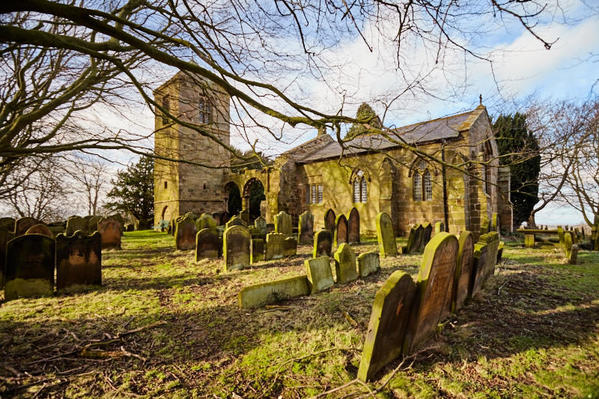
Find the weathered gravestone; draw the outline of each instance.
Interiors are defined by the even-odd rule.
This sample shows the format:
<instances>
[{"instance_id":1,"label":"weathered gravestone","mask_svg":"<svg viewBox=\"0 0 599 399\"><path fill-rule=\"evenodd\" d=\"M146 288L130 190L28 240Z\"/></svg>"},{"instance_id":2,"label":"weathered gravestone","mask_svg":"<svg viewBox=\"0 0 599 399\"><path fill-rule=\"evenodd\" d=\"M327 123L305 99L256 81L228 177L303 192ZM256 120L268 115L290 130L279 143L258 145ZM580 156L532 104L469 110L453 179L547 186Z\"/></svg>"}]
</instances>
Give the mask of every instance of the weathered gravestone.
<instances>
[{"instance_id":1,"label":"weathered gravestone","mask_svg":"<svg viewBox=\"0 0 599 399\"><path fill-rule=\"evenodd\" d=\"M524 245L526 248L534 248L535 246L535 235L533 234L525 234L525 238Z\"/></svg>"},{"instance_id":2,"label":"weathered gravestone","mask_svg":"<svg viewBox=\"0 0 599 399\"><path fill-rule=\"evenodd\" d=\"M416 285L409 274L403 271L395 271L386 281L376 294L373 305L358 372L358 378L362 381L370 380L387 364L402 354L404 341L409 324L414 301L417 293Z\"/></svg>"},{"instance_id":3,"label":"weathered gravestone","mask_svg":"<svg viewBox=\"0 0 599 399\"><path fill-rule=\"evenodd\" d=\"M225 229L223 236L223 250L225 266L225 271L240 270L250 265L251 237L249 231L245 226L235 225Z\"/></svg>"},{"instance_id":4,"label":"weathered gravestone","mask_svg":"<svg viewBox=\"0 0 599 399\"><path fill-rule=\"evenodd\" d=\"M217 229L205 228L196 233L196 239L195 248L196 250L195 255L196 261L207 258L217 258L221 256L222 244L216 230Z\"/></svg>"},{"instance_id":5,"label":"weathered gravestone","mask_svg":"<svg viewBox=\"0 0 599 399\"><path fill-rule=\"evenodd\" d=\"M275 215L275 232L289 236L292 234L292 220L290 215L283 211L282 211Z\"/></svg>"},{"instance_id":6,"label":"weathered gravestone","mask_svg":"<svg viewBox=\"0 0 599 399\"><path fill-rule=\"evenodd\" d=\"M73 235L75 231L81 231L85 233L87 233L88 226L87 222L81 217L79 216L72 216L67 219L66 228L66 235L69 236Z\"/></svg>"},{"instance_id":7,"label":"weathered gravestone","mask_svg":"<svg viewBox=\"0 0 599 399\"><path fill-rule=\"evenodd\" d=\"M33 218L29 217L24 217L16 220L15 225L15 237L18 237L24 235L27 230L31 227L35 225L40 223L40 222Z\"/></svg>"},{"instance_id":8,"label":"weathered gravestone","mask_svg":"<svg viewBox=\"0 0 599 399\"><path fill-rule=\"evenodd\" d=\"M339 283L347 283L357 279L358 277L358 272L356 262L356 257L354 252L348 243L343 243L338 248L334 255L335 260L336 280Z\"/></svg>"},{"instance_id":9,"label":"weathered gravestone","mask_svg":"<svg viewBox=\"0 0 599 399\"><path fill-rule=\"evenodd\" d=\"M308 210L299 215L298 230L298 238L299 244L311 244L313 241L314 232L313 231L313 227L314 217Z\"/></svg>"},{"instance_id":10,"label":"weathered gravestone","mask_svg":"<svg viewBox=\"0 0 599 399\"><path fill-rule=\"evenodd\" d=\"M121 249L121 243L122 225L118 220L110 218L106 218L101 220L98 224L98 231L101 236L102 245L102 249Z\"/></svg>"},{"instance_id":11,"label":"weathered gravestone","mask_svg":"<svg viewBox=\"0 0 599 399\"><path fill-rule=\"evenodd\" d=\"M265 260L269 260L278 259L284 257L284 251L285 241L286 235L279 233L270 233L266 235L266 249Z\"/></svg>"},{"instance_id":12,"label":"weathered gravestone","mask_svg":"<svg viewBox=\"0 0 599 399\"><path fill-rule=\"evenodd\" d=\"M246 223L238 216L234 216L225 224L225 228L228 228L236 225L246 227Z\"/></svg>"},{"instance_id":13,"label":"weathered gravestone","mask_svg":"<svg viewBox=\"0 0 599 399\"><path fill-rule=\"evenodd\" d=\"M358 256L358 269L360 277L366 277L371 274L377 272L380 268L380 263L379 254L376 252L366 252L368 253L363 253Z\"/></svg>"},{"instance_id":14,"label":"weathered gravestone","mask_svg":"<svg viewBox=\"0 0 599 399\"><path fill-rule=\"evenodd\" d=\"M419 247L419 252L422 252L430 240L432 235L432 227L430 223L426 223L428 224L421 225L422 230L421 235L421 239Z\"/></svg>"},{"instance_id":15,"label":"weathered gravestone","mask_svg":"<svg viewBox=\"0 0 599 399\"><path fill-rule=\"evenodd\" d=\"M54 239L54 235L47 225L40 223L30 227L25 233L25 235L30 235L34 234L43 235L52 239Z\"/></svg>"},{"instance_id":16,"label":"weathered gravestone","mask_svg":"<svg viewBox=\"0 0 599 399\"><path fill-rule=\"evenodd\" d=\"M332 233L334 232L336 225L335 226L336 217L335 212L331 209L330 209L325 213L324 220L324 229L328 230Z\"/></svg>"},{"instance_id":17,"label":"weathered gravestone","mask_svg":"<svg viewBox=\"0 0 599 399\"><path fill-rule=\"evenodd\" d=\"M377 237L379 248L380 253L383 257L394 256L398 255L397 248L395 237L393 231L393 227L391 219L388 214L382 212L377 215L376 219L376 223Z\"/></svg>"},{"instance_id":18,"label":"weathered gravestone","mask_svg":"<svg viewBox=\"0 0 599 399\"><path fill-rule=\"evenodd\" d=\"M286 237L283 243L283 252L284 256L295 256L297 253L297 241L295 237Z\"/></svg>"},{"instance_id":19,"label":"weathered gravestone","mask_svg":"<svg viewBox=\"0 0 599 399\"><path fill-rule=\"evenodd\" d=\"M0 290L4 287L5 278L4 273L5 275L5 271L6 251L7 243L14 238L14 234L13 230L1 229L0 227Z\"/></svg>"},{"instance_id":20,"label":"weathered gravestone","mask_svg":"<svg viewBox=\"0 0 599 399\"><path fill-rule=\"evenodd\" d=\"M191 250L195 248L196 240L196 233L197 235L196 226L194 220L190 215L187 215L177 222L176 227L175 234L176 250Z\"/></svg>"},{"instance_id":21,"label":"weathered gravestone","mask_svg":"<svg viewBox=\"0 0 599 399\"><path fill-rule=\"evenodd\" d=\"M475 244L474 251L473 271L472 274L473 281L471 283L472 288L470 289L471 296L475 296L482 288L488 277L494 273L494 270L497 259L497 254L499 246L499 237L497 232L491 232L480 236L479 241Z\"/></svg>"},{"instance_id":22,"label":"weathered gravestone","mask_svg":"<svg viewBox=\"0 0 599 399\"><path fill-rule=\"evenodd\" d=\"M56 238L56 256L55 260L57 269L57 276L56 286L59 291L73 286L82 285L102 285L101 257L102 245L100 233L95 232L89 236L78 230L74 235L68 237L63 234L59 234Z\"/></svg>"},{"instance_id":23,"label":"weathered gravestone","mask_svg":"<svg viewBox=\"0 0 599 399\"><path fill-rule=\"evenodd\" d=\"M249 210L245 209L247 210L243 210L239 213L239 217L242 219L246 226L249 225L250 221L250 215Z\"/></svg>"},{"instance_id":24,"label":"weathered gravestone","mask_svg":"<svg viewBox=\"0 0 599 399\"><path fill-rule=\"evenodd\" d=\"M5 277L5 299L10 300L25 297L47 296L52 295L54 283L55 249L55 241L45 236L39 235L23 235L8 242L6 252Z\"/></svg>"},{"instance_id":25,"label":"weathered gravestone","mask_svg":"<svg viewBox=\"0 0 599 399\"><path fill-rule=\"evenodd\" d=\"M250 260L252 264L265 260L265 240L261 238L251 238L251 249Z\"/></svg>"},{"instance_id":26,"label":"weathered gravestone","mask_svg":"<svg viewBox=\"0 0 599 399\"><path fill-rule=\"evenodd\" d=\"M337 247L344 243L348 243L348 228L347 219L344 214L340 214L337 218L336 223L336 227L334 231L334 243L336 247Z\"/></svg>"},{"instance_id":27,"label":"weathered gravestone","mask_svg":"<svg viewBox=\"0 0 599 399\"><path fill-rule=\"evenodd\" d=\"M573 243L573 233L569 231L564 233L564 244L563 246L566 258L569 264L576 264L577 260L578 249L578 245Z\"/></svg>"},{"instance_id":28,"label":"weathered gravestone","mask_svg":"<svg viewBox=\"0 0 599 399\"><path fill-rule=\"evenodd\" d=\"M412 254L418 252L419 246L420 246L421 236L422 230L420 229L421 225L414 225L410 227L410 231L408 236L407 245L403 247L402 254Z\"/></svg>"},{"instance_id":29,"label":"weathered gravestone","mask_svg":"<svg viewBox=\"0 0 599 399\"><path fill-rule=\"evenodd\" d=\"M406 350L410 352L422 345L435 331L439 322L451 312L452 291L459 243L454 235L444 232L436 235L426 247L417 279L418 289L417 305L412 315L408 334L406 341Z\"/></svg>"},{"instance_id":30,"label":"weathered gravestone","mask_svg":"<svg viewBox=\"0 0 599 399\"><path fill-rule=\"evenodd\" d=\"M351 209L348 219L348 243L360 243L360 216L358 211L355 207Z\"/></svg>"},{"instance_id":31,"label":"weathered gravestone","mask_svg":"<svg viewBox=\"0 0 599 399\"><path fill-rule=\"evenodd\" d=\"M445 231L445 227L443 222L439 221L437 221L434 226L434 235L439 234L437 233L443 232Z\"/></svg>"},{"instance_id":32,"label":"weathered gravestone","mask_svg":"<svg viewBox=\"0 0 599 399\"><path fill-rule=\"evenodd\" d=\"M102 220L102 216L91 216L93 217L89 218L87 225L87 232L90 234L98 230L98 223Z\"/></svg>"},{"instance_id":33,"label":"weathered gravestone","mask_svg":"<svg viewBox=\"0 0 599 399\"><path fill-rule=\"evenodd\" d=\"M459 247L458 251L454 281L452 310L456 311L462 307L469 294L470 285L472 277L474 244L472 233L468 231L463 231L459 237Z\"/></svg>"},{"instance_id":34,"label":"weathered gravestone","mask_svg":"<svg viewBox=\"0 0 599 399\"><path fill-rule=\"evenodd\" d=\"M202 213L200 217L195 221L197 231L199 232L203 229L210 229L214 231L216 231L217 223L216 221L210 214L206 213Z\"/></svg>"},{"instance_id":35,"label":"weathered gravestone","mask_svg":"<svg viewBox=\"0 0 599 399\"><path fill-rule=\"evenodd\" d=\"M332 231L325 229L319 231L314 235L314 239L313 258L316 258L322 256L332 256Z\"/></svg>"},{"instance_id":36,"label":"weathered gravestone","mask_svg":"<svg viewBox=\"0 0 599 399\"><path fill-rule=\"evenodd\" d=\"M298 276L255 285L243 288L240 292L238 298L239 304L241 308L251 308L260 307L269 304L296 297L309 295L310 291L309 283L306 276Z\"/></svg>"},{"instance_id":37,"label":"weathered gravestone","mask_svg":"<svg viewBox=\"0 0 599 399\"><path fill-rule=\"evenodd\" d=\"M330 259L327 255L315 258L305 260L304 263L308 280L310 284L312 294L325 290L333 286L334 282L330 265Z\"/></svg>"},{"instance_id":38,"label":"weathered gravestone","mask_svg":"<svg viewBox=\"0 0 599 399\"><path fill-rule=\"evenodd\" d=\"M264 217L260 216L261 217L256 218L254 222L254 226L260 235L265 237L267 233L267 225L266 221Z\"/></svg>"},{"instance_id":39,"label":"weathered gravestone","mask_svg":"<svg viewBox=\"0 0 599 399\"><path fill-rule=\"evenodd\" d=\"M0 230L2 230L9 231L14 233L15 229L15 220L12 218L6 217L2 217L4 218L0 218Z\"/></svg>"}]
</instances>

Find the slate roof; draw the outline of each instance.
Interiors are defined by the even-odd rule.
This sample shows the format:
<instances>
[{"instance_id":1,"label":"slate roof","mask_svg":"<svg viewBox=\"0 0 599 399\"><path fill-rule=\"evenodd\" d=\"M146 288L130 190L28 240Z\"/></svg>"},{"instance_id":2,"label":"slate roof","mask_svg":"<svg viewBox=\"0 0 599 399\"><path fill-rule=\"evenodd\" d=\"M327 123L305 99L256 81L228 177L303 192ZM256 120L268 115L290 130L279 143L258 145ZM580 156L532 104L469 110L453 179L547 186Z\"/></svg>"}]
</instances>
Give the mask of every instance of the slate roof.
<instances>
[{"instance_id":1,"label":"slate roof","mask_svg":"<svg viewBox=\"0 0 599 399\"><path fill-rule=\"evenodd\" d=\"M389 134L389 138L378 135L368 135L360 136L346 143L343 155L352 155L365 152L390 149L398 146L397 142L403 141L409 144L418 144L437 141L444 139L450 139L459 137L460 132L468 129L474 119L480 115L481 107L477 109L464 113L405 126L395 129L393 133ZM342 149L340 145L337 141L332 141L316 151L297 161L300 163L307 163L334 158L338 158L342 153Z\"/></svg>"}]
</instances>

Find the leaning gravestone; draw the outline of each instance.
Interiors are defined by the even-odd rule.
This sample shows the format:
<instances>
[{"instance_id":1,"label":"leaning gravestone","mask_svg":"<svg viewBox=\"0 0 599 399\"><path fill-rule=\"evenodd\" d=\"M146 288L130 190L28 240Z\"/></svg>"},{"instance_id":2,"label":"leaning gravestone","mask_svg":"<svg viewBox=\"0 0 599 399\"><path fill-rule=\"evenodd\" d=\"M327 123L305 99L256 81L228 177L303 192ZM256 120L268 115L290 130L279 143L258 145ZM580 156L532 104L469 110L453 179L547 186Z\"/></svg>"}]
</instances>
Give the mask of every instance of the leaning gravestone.
<instances>
[{"instance_id":1,"label":"leaning gravestone","mask_svg":"<svg viewBox=\"0 0 599 399\"><path fill-rule=\"evenodd\" d=\"M48 296L52 295L54 286L55 244L54 240L42 235L23 235L8 242L6 251L5 278L5 299L10 300L25 297Z\"/></svg>"},{"instance_id":2,"label":"leaning gravestone","mask_svg":"<svg viewBox=\"0 0 599 399\"><path fill-rule=\"evenodd\" d=\"M360 216L358 211L355 207L351 209L348 219L348 243L360 243Z\"/></svg>"},{"instance_id":3,"label":"leaning gravestone","mask_svg":"<svg viewBox=\"0 0 599 399\"><path fill-rule=\"evenodd\" d=\"M33 218L29 217L22 217L24 218L17 219L15 223L15 227L14 234L15 232L15 237L18 237L24 235L27 230L31 227L35 225L40 223L40 222Z\"/></svg>"},{"instance_id":4,"label":"leaning gravestone","mask_svg":"<svg viewBox=\"0 0 599 399\"><path fill-rule=\"evenodd\" d=\"M254 308L296 297L310 295L310 289L308 280L306 276L297 276L255 285L243 288L239 293L238 297L238 301L241 308Z\"/></svg>"},{"instance_id":5,"label":"leaning gravestone","mask_svg":"<svg viewBox=\"0 0 599 399\"><path fill-rule=\"evenodd\" d=\"M424 225L421 225L422 228L421 239L419 247L419 252L422 252L430 240L432 235L432 227L430 223L428 223Z\"/></svg>"},{"instance_id":6,"label":"leaning gravestone","mask_svg":"<svg viewBox=\"0 0 599 399\"><path fill-rule=\"evenodd\" d=\"M488 277L494 273L494 270L497 259L497 254L499 246L499 237L497 232L491 232L480 236L479 241L475 244L474 251L474 256L471 289L470 295L475 296L482 288Z\"/></svg>"},{"instance_id":7,"label":"leaning gravestone","mask_svg":"<svg viewBox=\"0 0 599 399\"><path fill-rule=\"evenodd\" d=\"M337 247L344 243L348 243L348 226L347 219L344 214L340 214L337 218L336 222L336 226L334 234L334 243L336 247Z\"/></svg>"},{"instance_id":8,"label":"leaning gravestone","mask_svg":"<svg viewBox=\"0 0 599 399\"><path fill-rule=\"evenodd\" d=\"M54 239L54 235L47 225L41 223L31 226L25 233L25 235L30 235L34 234L43 235L52 239Z\"/></svg>"},{"instance_id":9,"label":"leaning gravestone","mask_svg":"<svg viewBox=\"0 0 599 399\"><path fill-rule=\"evenodd\" d=\"M335 226L336 217L335 212L331 209L329 209L326 213L324 217L324 228L332 233L333 233L335 229L336 224Z\"/></svg>"},{"instance_id":10,"label":"leaning gravestone","mask_svg":"<svg viewBox=\"0 0 599 399\"><path fill-rule=\"evenodd\" d=\"M410 275L403 271L395 271L386 281L376 294L374 301L357 376L362 381L370 380L387 364L402 354L404 339L409 326L411 312L417 291L416 286Z\"/></svg>"},{"instance_id":11,"label":"leaning gravestone","mask_svg":"<svg viewBox=\"0 0 599 399\"><path fill-rule=\"evenodd\" d=\"M315 258L305 260L304 263L306 270L306 274L311 287L311 294L323 291L333 286L334 282L330 265L330 259L327 255Z\"/></svg>"},{"instance_id":12,"label":"leaning gravestone","mask_svg":"<svg viewBox=\"0 0 599 399\"><path fill-rule=\"evenodd\" d=\"M308 210L299 215L298 230L298 238L299 244L311 244L313 241L314 232L313 231L313 227L314 217Z\"/></svg>"},{"instance_id":13,"label":"leaning gravestone","mask_svg":"<svg viewBox=\"0 0 599 399\"><path fill-rule=\"evenodd\" d=\"M253 264L264 260L265 256L265 240L261 238L251 238L251 249L250 258L251 264Z\"/></svg>"},{"instance_id":14,"label":"leaning gravestone","mask_svg":"<svg viewBox=\"0 0 599 399\"><path fill-rule=\"evenodd\" d=\"M217 223L216 221L210 214L206 213L202 213L200 217L195 221L197 231L201 231L203 229L210 229L216 232Z\"/></svg>"},{"instance_id":15,"label":"leaning gravestone","mask_svg":"<svg viewBox=\"0 0 599 399\"><path fill-rule=\"evenodd\" d=\"M275 232L289 236L292 234L292 220L290 215L283 211L282 211L275 215Z\"/></svg>"},{"instance_id":16,"label":"leaning gravestone","mask_svg":"<svg viewBox=\"0 0 599 399\"><path fill-rule=\"evenodd\" d=\"M417 252L419 246L420 238L418 235L420 232L420 230L416 229L420 226L415 225L410 227L410 231L408 237L407 244L403 249L402 253L405 254L412 254Z\"/></svg>"},{"instance_id":17,"label":"leaning gravestone","mask_svg":"<svg viewBox=\"0 0 599 399\"><path fill-rule=\"evenodd\" d=\"M354 252L352 248L346 243L342 243L338 248L334 255L337 281L339 283L347 283L357 279L358 277L358 273L356 263L356 257Z\"/></svg>"},{"instance_id":18,"label":"leaning gravestone","mask_svg":"<svg viewBox=\"0 0 599 399\"><path fill-rule=\"evenodd\" d=\"M63 234L59 234L56 238L56 256L57 278L56 285L58 291L74 286L81 285L102 285L101 257L101 235L97 231L88 236L79 230L73 235L68 237Z\"/></svg>"},{"instance_id":19,"label":"leaning gravestone","mask_svg":"<svg viewBox=\"0 0 599 399\"><path fill-rule=\"evenodd\" d=\"M16 231L15 230L15 220L12 218L6 217L2 217L4 218L0 218L0 230L4 230L12 232Z\"/></svg>"},{"instance_id":20,"label":"leaning gravestone","mask_svg":"<svg viewBox=\"0 0 599 399\"><path fill-rule=\"evenodd\" d=\"M225 228L228 228L236 225L243 226L244 226L245 228L246 224L239 216L234 216L225 224Z\"/></svg>"},{"instance_id":21,"label":"leaning gravestone","mask_svg":"<svg viewBox=\"0 0 599 399\"><path fill-rule=\"evenodd\" d=\"M121 223L117 220L111 218L107 218L101 220L98 224L98 231L101 236L102 245L102 249L121 249Z\"/></svg>"},{"instance_id":22,"label":"leaning gravestone","mask_svg":"<svg viewBox=\"0 0 599 399\"><path fill-rule=\"evenodd\" d=\"M190 250L195 248L196 240L196 233L197 235L196 226L193 218L191 215L187 215L177 222L176 227L175 234L176 250Z\"/></svg>"},{"instance_id":23,"label":"leaning gravestone","mask_svg":"<svg viewBox=\"0 0 599 399\"><path fill-rule=\"evenodd\" d=\"M452 308L455 312L462 307L466 299L469 295L470 285L472 277L474 244L472 233L468 231L463 231L459 237L459 246L454 279L453 302Z\"/></svg>"},{"instance_id":24,"label":"leaning gravestone","mask_svg":"<svg viewBox=\"0 0 599 399\"><path fill-rule=\"evenodd\" d=\"M456 261L459 246L457 238L451 234L443 232L436 235L428 244L425 249L417 280L419 288L416 310L413 314L406 344L406 348L411 352L425 342L435 331L439 322L449 314L451 310L452 292Z\"/></svg>"},{"instance_id":25,"label":"leaning gravestone","mask_svg":"<svg viewBox=\"0 0 599 399\"><path fill-rule=\"evenodd\" d=\"M319 231L314 235L314 239L313 258L316 258L322 256L332 256L332 243L333 239L331 231L326 229L324 229Z\"/></svg>"},{"instance_id":26,"label":"leaning gravestone","mask_svg":"<svg viewBox=\"0 0 599 399\"><path fill-rule=\"evenodd\" d=\"M360 277L366 277L370 274L375 273L380 269L380 263L379 254L376 252L366 252L368 253L363 253L358 256L358 269Z\"/></svg>"},{"instance_id":27,"label":"leaning gravestone","mask_svg":"<svg viewBox=\"0 0 599 399\"><path fill-rule=\"evenodd\" d=\"M376 219L376 223L377 237L379 248L380 254L384 257L392 256L396 256L398 253L391 219L388 214L382 212L377 215Z\"/></svg>"},{"instance_id":28,"label":"leaning gravestone","mask_svg":"<svg viewBox=\"0 0 599 399\"><path fill-rule=\"evenodd\" d=\"M88 226L87 222L85 222L83 218L79 216L72 216L67 219L66 228L66 235L69 236L73 235L75 231L81 231L85 233L87 233Z\"/></svg>"},{"instance_id":29,"label":"leaning gravestone","mask_svg":"<svg viewBox=\"0 0 599 399\"><path fill-rule=\"evenodd\" d=\"M250 265L251 237L249 231L245 226L235 225L225 229L223 236L223 250L225 266L226 271L239 270L244 268Z\"/></svg>"},{"instance_id":30,"label":"leaning gravestone","mask_svg":"<svg viewBox=\"0 0 599 399\"><path fill-rule=\"evenodd\" d=\"M196 252L196 261L207 258L218 258L221 254L222 246L216 229L204 228L197 233L196 238L196 242L195 246Z\"/></svg>"},{"instance_id":31,"label":"leaning gravestone","mask_svg":"<svg viewBox=\"0 0 599 399\"><path fill-rule=\"evenodd\" d=\"M265 260L279 259L284 257L285 245L285 241L286 235L279 233L270 233L266 235L266 249Z\"/></svg>"}]
</instances>

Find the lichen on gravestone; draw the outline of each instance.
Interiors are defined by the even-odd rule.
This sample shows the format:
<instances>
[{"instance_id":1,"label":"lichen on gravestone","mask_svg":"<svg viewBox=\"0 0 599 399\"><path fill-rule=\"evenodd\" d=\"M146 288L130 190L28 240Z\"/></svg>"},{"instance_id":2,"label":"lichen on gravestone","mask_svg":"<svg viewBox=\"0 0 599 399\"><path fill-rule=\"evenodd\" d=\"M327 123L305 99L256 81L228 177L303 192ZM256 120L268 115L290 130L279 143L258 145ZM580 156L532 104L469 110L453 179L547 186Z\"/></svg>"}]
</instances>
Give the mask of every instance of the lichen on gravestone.
<instances>
[{"instance_id":1,"label":"lichen on gravestone","mask_svg":"<svg viewBox=\"0 0 599 399\"><path fill-rule=\"evenodd\" d=\"M337 281L337 283L347 283L357 279L359 275L357 269L355 253L349 244L343 243L338 248L334 255L335 261L335 266Z\"/></svg>"}]
</instances>

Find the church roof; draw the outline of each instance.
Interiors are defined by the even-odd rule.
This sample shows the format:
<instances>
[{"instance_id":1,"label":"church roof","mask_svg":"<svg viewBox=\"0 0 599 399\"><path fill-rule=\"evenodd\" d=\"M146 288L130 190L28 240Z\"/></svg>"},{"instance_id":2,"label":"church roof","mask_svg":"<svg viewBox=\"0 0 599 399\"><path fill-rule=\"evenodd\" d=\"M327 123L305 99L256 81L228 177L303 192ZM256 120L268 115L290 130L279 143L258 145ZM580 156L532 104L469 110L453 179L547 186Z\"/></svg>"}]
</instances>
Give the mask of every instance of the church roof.
<instances>
[{"instance_id":1,"label":"church roof","mask_svg":"<svg viewBox=\"0 0 599 399\"><path fill-rule=\"evenodd\" d=\"M332 141L301 159L297 162L307 163L344 156L353 155L366 152L390 149L398 146L402 142L412 145L438 141L445 139L459 138L460 132L467 130L485 108L480 106L468 112L418 123L396 128L386 135L363 135L345 143L344 148L336 141Z\"/></svg>"}]
</instances>

